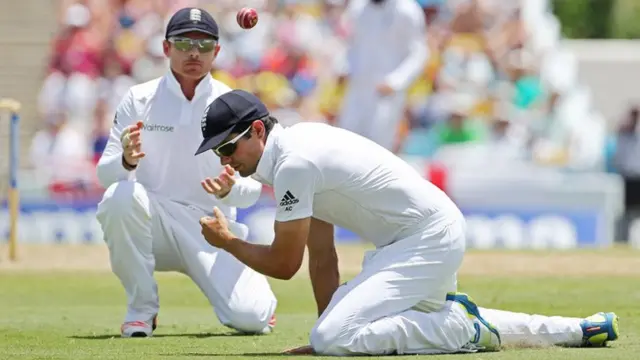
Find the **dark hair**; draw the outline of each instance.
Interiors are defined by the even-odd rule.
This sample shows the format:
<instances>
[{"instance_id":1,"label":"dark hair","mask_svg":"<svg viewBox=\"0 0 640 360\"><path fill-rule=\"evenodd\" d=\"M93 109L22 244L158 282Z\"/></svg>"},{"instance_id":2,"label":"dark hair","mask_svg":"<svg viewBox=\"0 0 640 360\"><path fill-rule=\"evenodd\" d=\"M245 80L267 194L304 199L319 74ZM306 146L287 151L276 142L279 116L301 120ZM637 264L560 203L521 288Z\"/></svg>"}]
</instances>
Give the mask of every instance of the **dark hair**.
<instances>
[{"instance_id":1,"label":"dark hair","mask_svg":"<svg viewBox=\"0 0 640 360\"><path fill-rule=\"evenodd\" d=\"M259 120L261 120L264 124L267 137L273 128L278 122L277 118L274 117L270 115L269 115Z\"/></svg>"},{"instance_id":2,"label":"dark hair","mask_svg":"<svg viewBox=\"0 0 640 360\"><path fill-rule=\"evenodd\" d=\"M265 131L267 135L268 137L268 135L278 121L275 117L274 117L270 115L263 117L264 118L256 119L262 121L265 127ZM240 123L235 126L234 127L231 133L241 133L247 129L254 122L252 121L248 123L246 122Z\"/></svg>"}]
</instances>

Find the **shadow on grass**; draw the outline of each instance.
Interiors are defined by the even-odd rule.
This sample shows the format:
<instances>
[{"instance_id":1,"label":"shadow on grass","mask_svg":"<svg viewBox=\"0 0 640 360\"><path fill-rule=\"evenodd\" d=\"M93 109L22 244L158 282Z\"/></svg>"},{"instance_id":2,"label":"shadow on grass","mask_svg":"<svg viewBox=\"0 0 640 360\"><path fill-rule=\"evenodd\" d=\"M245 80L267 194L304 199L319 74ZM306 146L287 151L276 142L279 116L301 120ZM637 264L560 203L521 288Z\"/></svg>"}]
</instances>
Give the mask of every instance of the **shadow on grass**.
<instances>
[{"instance_id":1,"label":"shadow on grass","mask_svg":"<svg viewBox=\"0 0 640 360\"><path fill-rule=\"evenodd\" d=\"M187 353L179 354L180 356L203 357L235 357L263 359L265 357L317 357L323 357L323 355L315 354L287 354L280 352L274 352L270 353L226 353L222 354L212 353ZM353 354L348 357L361 358L365 357L370 359L371 355L363 354L359 355ZM176 354L160 354L163 356L176 356ZM415 356L414 354L409 356Z\"/></svg>"},{"instance_id":2,"label":"shadow on grass","mask_svg":"<svg viewBox=\"0 0 640 360\"><path fill-rule=\"evenodd\" d=\"M250 337L254 335L240 333L228 332L224 332L220 333L189 333L167 334L153 334L153 338L169 338L173 337L194 338L201 338L224 337ZM101 335L79 335L69 336L68 338L74 339L89 340L107 340L117 338L121 338L121 334L105 334Z\"/></svg>"},{"instance_id":3,"label":"shadow on grass","mask_svg":"<svg viewBox=\"0 0 640 360\"><path fill-rule=\"evenodd\" d=\"M210 353L188 353L180 354L180 356L201 357L244 357L242 358L250 357L259 358L261 359L267 357L289 357L294 355L284 354L280 352L274 352L270 353L266 352L267 353L230 353L232 354L226 353L222 354ZM177 354L162 354L162 356L174 356ZM307 355L301 355L304 356L309 356ZM301 356L300 354L296 356Z\"/></svg>"}]
</instances>

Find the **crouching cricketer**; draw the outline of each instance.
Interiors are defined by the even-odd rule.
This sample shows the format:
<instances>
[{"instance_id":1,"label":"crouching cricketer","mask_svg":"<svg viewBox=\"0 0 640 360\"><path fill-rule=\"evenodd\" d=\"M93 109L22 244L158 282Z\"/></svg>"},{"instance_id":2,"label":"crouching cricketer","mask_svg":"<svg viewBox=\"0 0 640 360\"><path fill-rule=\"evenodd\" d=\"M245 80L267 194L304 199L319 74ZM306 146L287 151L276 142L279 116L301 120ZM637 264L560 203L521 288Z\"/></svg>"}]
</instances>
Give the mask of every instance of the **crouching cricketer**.
<instances>
[{"instance_id":1,"label":"crouching cricketer","mask_svg":"<svg viewBox=\"0 0 640 360\"><path fill-rule=\"evenodd\" d=\"M112 270L122 284L127 294L127 311L120 329L122 337L151 337L156 328L159 309L158 287L154 277L155 271L177 271L190 277L208 299L221 323L242 333L261 334L270 333L275 325L276 299L265 276L254 271L226 252L209 245L201 236L198 220L217 206L228 216L231 231L242 239L248 237L248 227L235 221L236 207L252 206L260 196L262 184L254 180L238 178L233 187L228 186L234 181L230 174L224 171L214 153L195 159L192 155L201 139L200 122L205 108L219 95L232 89L210 76L212 63L220 49L217 24L210 14L199 8L184 8L175 13L168 23L163 47L171 67L164 76L132 87L119 104L106 148L97 166L97 175L106 190L95 215L101 225L109 252ZM225 173L213 180L204 176ZM206 186L210 195L202 189Z\"/></svg>"},{"instance_id":2,"label":"crouching cricketer","mask_svg":"<svg viewBox=\"0 0 640 360\"><path fill-rule=\"evenodd\" d=\"M309 254L309 269L319 317L310 334L310 346L290 350L290 354L315 353L325 355L439 354L498 350L504 344L581 346L586 345L602 345L618 338L617 317L614 313L599 313L586 319L532 315L480 308L465 294L457 292L456 274L462 262L465 251L465 219L457 207L442 191L418 174L410 165L375 143L352 132L318 123L300 123L287 128L281 127L257 97L240 90L234 90L214 99L202 122L203 140L196 155L213 150L225 165L229 165L245 177L250 176L273 187L278 202L275 221L275 239L271 245L251 244L233 235L222 212L215 208L213 217L203 216L200 221L203 236L211 244L228 252L258 272L279 279L290 279L300 268L306 246ZM334 225L348 229L374 244L376 248L365 255L361 273L345 284L339 285L338 261L334 243Z\"/></svg>"}]
</instances>

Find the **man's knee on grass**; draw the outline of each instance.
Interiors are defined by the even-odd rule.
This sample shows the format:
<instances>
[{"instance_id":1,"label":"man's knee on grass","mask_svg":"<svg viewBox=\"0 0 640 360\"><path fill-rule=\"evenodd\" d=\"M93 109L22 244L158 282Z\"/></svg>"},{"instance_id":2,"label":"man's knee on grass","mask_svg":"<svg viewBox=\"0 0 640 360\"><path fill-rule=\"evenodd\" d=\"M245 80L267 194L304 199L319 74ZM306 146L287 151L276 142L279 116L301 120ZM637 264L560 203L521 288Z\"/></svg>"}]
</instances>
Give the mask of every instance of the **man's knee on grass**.
<instances>
[{"instance_id":1,"label":"man's knee on grass","mask_svg":"<svg viewBox=\"0 0 640 360\"><path fill-rule=\"evenodd\" d=\"M353 342L353 340L360 331L360 327L350 326L346 324L339 324L333 321L332 322L330 317L316 323L310 334L310 344L315 353L325 355L333 355L338 356L352 354L349 347Z\"/></svg>"},{"instance_id":2,"label":"man's knee on grass","mask_svg":"<svg viewBox=\"0 0 640 360\"><path fill-rule=\"evenodd\" d=\"M218 318L223 325L243 333L252 334L261 334L269 325L272 320L273 312L265 311L250 306L246 306L242 304L237 304L231 306L223 312L218 311Z\"/></svg>"}]
</instances>

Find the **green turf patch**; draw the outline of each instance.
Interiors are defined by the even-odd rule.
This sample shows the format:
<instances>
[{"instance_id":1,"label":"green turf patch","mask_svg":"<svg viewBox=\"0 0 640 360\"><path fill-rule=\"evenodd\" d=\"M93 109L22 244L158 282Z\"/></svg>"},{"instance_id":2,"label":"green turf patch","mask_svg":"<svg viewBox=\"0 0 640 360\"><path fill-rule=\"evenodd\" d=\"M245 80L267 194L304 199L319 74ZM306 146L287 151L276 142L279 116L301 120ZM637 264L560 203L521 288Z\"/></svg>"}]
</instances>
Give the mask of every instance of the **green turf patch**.
<instances>
[{"instance_id":1,"label":"green turf patch","mask_svg":"<svg viewBox=\"0 0 640 360\"><path fill-rule=\"evenodd\" d=\"M54 273L45 274L13 272L2 274L0 282L0 354L2 359L157 359L234 358L268 359L283 358L278 353L287 348L306 344L315 319L315 307L310 286L304 277L288 281L271 281L279 300L277 332L267 336L239 336L219 324L204 297L190 280L183 276L163 274L157 276L160 290L161 307L159 328L151 339L119 339L119 328L125 309L125 295L114 275L106 273L90 273L86 274ZM606 349L511 349L499 353L437 356L428 358L457 359L633 359L640 350L640 308L634 306L640 302L640 291L634 278L531 278L525 279L474 277L465 276L460 279L461 290L470 293L481 306L522 312L583 317L599 311L616 311L621 317L621 338Z\"/></svg>"}]
</instances>

